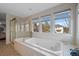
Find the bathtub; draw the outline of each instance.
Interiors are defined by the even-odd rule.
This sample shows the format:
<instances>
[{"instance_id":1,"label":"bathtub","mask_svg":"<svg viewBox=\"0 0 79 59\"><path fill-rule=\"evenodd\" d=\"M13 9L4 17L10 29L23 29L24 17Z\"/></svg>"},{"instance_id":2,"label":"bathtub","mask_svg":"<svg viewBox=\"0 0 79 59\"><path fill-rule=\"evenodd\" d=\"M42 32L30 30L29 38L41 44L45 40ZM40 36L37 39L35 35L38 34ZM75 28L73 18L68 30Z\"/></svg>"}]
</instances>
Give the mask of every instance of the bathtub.
<instances>
[{"instance_id":1,"label":"bathtub","mask_svg":"<svg viewBox=\"0 0 79 59\"><path fill-rule=\"evenodd\" d=\"M14 46L18 53L22 54L20 55L31 56L59 56L63 55L63 43L57 40L46 39L36 38L28 38L20 39L21 38L17 39L16 38Z\"/></svg>"}]
</instances>

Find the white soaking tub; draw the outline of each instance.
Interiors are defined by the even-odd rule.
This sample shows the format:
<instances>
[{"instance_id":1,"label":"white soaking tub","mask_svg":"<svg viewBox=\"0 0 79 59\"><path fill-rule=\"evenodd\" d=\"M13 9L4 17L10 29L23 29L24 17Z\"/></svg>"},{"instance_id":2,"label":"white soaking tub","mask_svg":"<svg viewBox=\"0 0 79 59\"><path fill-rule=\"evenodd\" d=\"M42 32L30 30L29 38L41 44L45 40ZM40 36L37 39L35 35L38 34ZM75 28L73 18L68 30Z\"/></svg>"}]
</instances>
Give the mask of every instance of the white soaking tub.
<instances>
[{"instance_id":1,"label":"white soaking tub","mask_svg":"<svg viewBox=\"0 0 79 59\"><path fill-rule=\"evenodd\" d=\"M29 39L25 38L23 40L19 39L15 40L15 42L14 46L17 51L22 55L35 56L59 56L63 55L63 43L59 41L50 39L46 39L36 38L27 38Z\"/></svg>"}]
</instances>

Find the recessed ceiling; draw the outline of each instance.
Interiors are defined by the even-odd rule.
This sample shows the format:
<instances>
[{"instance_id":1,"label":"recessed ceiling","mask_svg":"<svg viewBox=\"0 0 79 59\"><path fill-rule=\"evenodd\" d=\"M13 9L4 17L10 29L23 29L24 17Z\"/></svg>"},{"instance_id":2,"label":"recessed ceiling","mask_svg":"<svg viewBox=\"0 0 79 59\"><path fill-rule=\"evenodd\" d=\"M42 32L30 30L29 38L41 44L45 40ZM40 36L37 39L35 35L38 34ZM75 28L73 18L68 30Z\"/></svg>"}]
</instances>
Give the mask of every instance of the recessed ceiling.
<instances>
[{"instance_id":1,"label":"recessed ceiling","mask_svg":"<svg viewBox=\"0 0 79 59\"><path fill-rule=\"evenodd\" d=\"M60 4L61 3L0 3L0 12L3 13L1 12L5 13L10 14L17 16L23 17L31 15L38 12L42 11L46 9L48 9Z\"/></svg>"}]
</instances>

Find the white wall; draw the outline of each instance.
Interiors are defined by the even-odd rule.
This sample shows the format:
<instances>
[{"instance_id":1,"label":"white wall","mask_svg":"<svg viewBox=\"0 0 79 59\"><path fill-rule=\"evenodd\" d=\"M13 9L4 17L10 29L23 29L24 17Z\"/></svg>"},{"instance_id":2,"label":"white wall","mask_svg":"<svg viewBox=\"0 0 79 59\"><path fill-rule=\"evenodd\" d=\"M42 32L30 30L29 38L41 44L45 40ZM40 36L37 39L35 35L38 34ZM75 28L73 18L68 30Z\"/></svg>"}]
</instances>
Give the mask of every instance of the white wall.
<instances>
[{"instance_id":1,"label":"white wall","mask_svg":"<svg viewBox=\"0 0 79 59\"><path fill-rule=\"evenodd\" d=\"M77 6L77 42L79 48L79 3Z\"/></svg>"},{"instance_id":2,"label":"white wall","mask_svg":"<svg viewBox=\"0 0 79 59\"><path fill-rule=\"evenodd\" d=\"M77 43L79 46L79 16L78 14L78 18L77 27Z\"/></svg>"}]
</instances>

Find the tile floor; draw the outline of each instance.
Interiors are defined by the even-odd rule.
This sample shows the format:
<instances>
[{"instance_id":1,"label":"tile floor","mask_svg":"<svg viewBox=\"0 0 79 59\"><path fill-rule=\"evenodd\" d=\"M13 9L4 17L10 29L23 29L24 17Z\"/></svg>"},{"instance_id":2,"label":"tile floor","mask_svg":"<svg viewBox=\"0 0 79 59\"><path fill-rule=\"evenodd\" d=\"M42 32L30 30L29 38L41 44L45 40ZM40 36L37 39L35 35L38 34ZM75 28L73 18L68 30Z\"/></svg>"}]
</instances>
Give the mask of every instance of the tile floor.
<instances>
[{"instance_id":1,"label":"tile floor","mask_svg":"<svg viewBox=\"0 0 79 59\"><path fill-rule=\"evenodd\" d=\"M19 52L18 54L17 52L11 44L6 45L5 42L5 40L0 40L0 56L20 56Z\"/></svg>"}]
</instances>

